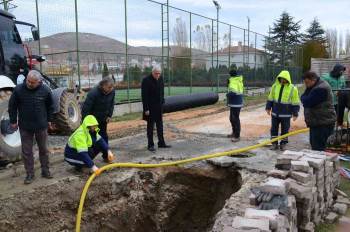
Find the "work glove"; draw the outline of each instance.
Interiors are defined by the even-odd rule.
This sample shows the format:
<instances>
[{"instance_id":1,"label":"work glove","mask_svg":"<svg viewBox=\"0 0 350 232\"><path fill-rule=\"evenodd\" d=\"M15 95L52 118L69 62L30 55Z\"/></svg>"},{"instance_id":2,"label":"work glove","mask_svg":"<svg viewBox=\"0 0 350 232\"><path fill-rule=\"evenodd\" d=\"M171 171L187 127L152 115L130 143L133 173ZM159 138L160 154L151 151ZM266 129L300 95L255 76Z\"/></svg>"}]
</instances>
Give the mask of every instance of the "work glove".
<instances>
[{"instance_id":1,"label":"work glove","mask_svg":"<svg viewBox=\"0 0 350 232\"><path fill-rule=\"evenodd\" d=\"M102 172L101 169L99 169L95 164L92 168L92 172L95 173L96 176L99 176L101 173Z\"/></svg>"},{"instance_id":2,"label":"work glove","mask_svg":"<svg viewBox=\"0 0 350 232\"><path fill-rule=\"evenodd\" d=\"M115 159L115 157L111 150L108 150L108 154L107 158L109 163L112 163Z\"/></svg>"}]
</instances>

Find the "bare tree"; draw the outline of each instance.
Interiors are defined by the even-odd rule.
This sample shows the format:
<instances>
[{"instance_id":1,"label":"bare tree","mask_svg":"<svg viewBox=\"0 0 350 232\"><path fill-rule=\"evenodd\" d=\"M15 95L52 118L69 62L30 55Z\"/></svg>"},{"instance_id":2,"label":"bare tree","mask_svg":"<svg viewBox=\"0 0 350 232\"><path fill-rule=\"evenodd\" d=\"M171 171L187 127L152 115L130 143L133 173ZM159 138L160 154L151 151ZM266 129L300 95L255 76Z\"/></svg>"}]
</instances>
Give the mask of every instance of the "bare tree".
<instances>
[{"instance_id":1,"label":"bare tree","mask_svg":"<svg viewBox=\"0 0 350 232\"><path fill-rule=\"evenodd\" d=\"M184 48L188 47L188 34L185 21L183 21L181 17L177 18L176 19L176 23L173 29L173 41L175 45L179 47Z\"/></svg>"},{"instance_id":2,"label":"bare tree","mask_svg":"<svg viewBox=\"0 0 350 232\"><path fill-rule=\"evenodd\" d=\"M204 51L211 52L212 40L212 35L211 26L208 24L207 24L203 26L199 25L197 25L195 30L194 31L195 36L194 38L195 43L196 41L195 47L199 49Z\"/></svg>"},{"instance_id":3,"label":"bare tree","mask_svg":"<svg viewBox=\"0 0 350 232\"><path fill-rule=\"evenodd\" d=\"M338 45L339 55L344 55L345 53L344 47L343 46L344 36L342 31L339 31L338 40Z\"/></svg>"},{"instance_id":4,"label":"bare tree","mask_svg":"<svg viewBox=\"0 0 350 232\"><path fill-rule=\"evenodd\" d=\"M346 55L350 55L350 31L348 30L346 31L345 42L345 51Z\"/></svg>"},{"instance_id":5,"label":"bare tree","mask_svg":"<svg viewBox=\"0 0 350 232\"><path fill-rule=\"evenodd\" d=\"M337 29L327 29L326 31L327 49L328 52L331 58L336 58L338 53L338 38Z\"/></svg>"}]
</instances>

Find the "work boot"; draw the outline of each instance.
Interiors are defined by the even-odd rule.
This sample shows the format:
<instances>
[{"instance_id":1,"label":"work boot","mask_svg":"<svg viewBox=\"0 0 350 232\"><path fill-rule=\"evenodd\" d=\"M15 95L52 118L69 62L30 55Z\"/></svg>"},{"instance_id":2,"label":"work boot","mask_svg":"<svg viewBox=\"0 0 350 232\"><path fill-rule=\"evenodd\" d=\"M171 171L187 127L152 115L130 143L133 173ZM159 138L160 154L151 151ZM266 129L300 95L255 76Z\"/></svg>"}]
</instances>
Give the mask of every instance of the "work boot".
<instances>
[{"instance_id":1,"label":"work boot","mask_svg":"<svg viewBox=\"0 0 350 232\"><path fill-rule=\"evenodd\" d=\"M153 147L155 146L151 146L147 148L149 151L154 152L157 150Z\"/></svg>"},{"instance_id":2,"label":"work boot","mask_svg":"<svg viewBox=\"0 0 350 232\"><path fill-rule=\"evenodd\" d=\"M278 144L274 143L273 142L271 149L272 150L278 150L279 149Z\"/></svg>"},{"instance_id":3,"label":"work boot","mask_svg":"<svg viewBox=\"0 0 350 232\"><path fill-rule=\"evenodd\" d=\"M280 150L282 151L286 150L286 144L280 144Z\"/></svg>"},{"instance_id":4,"label":"work boot","mask_svg":"<svg viewBox=\"0 0 350 232\"><path fill-rule=\"evenodd\" d=\"M241 140L240 139L238 136L238 138L234 137L230 140L233 142L237 142Z\"/></svg>"},{"instance_id":5,"label":"work boot","mask_svg":"<svg viewBox=\"0 0 350 232\"><path fill-rule=\"evenodd\" d=\"M34 180L35 178L33 174L28 174L25 179L24 182L24 184L29 185L27 184L31 184Z\"/></svg>"},{"instance_id":6,"label":"work boot","mask_svg":"<svg viewBox=\"0 0 350 232\"><path fill-rule=\"evenodd\" d=\"M232 133L230 134L229 135L228 133L227 138L233 138L234 136L234 134Z\"/></svg>"},{"instance_id":7,"label":"work boot","mask_svg":"<svg viewBox=\"0 0 350 232\"><path fill-rule=\"evenodd\" d=\"M41 176L44 178L48 179L52 179L53 177L50 172L49 170L45 170L47 171L42 171Z\"/></svg>"}]
</instances>

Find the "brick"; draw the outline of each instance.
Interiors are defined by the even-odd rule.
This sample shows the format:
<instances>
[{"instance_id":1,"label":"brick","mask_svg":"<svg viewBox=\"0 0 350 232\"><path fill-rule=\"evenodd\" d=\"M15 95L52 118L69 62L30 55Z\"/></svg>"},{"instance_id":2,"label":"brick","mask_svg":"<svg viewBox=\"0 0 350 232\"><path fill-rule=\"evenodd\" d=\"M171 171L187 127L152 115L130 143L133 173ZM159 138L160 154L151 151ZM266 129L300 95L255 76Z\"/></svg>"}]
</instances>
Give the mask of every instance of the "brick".
<instances>
[{"instance_id":1,"label":"brick","mask_svg":"<svg viewBox=\"0 0 350 232\"><path fill-rule=\"evenodd\" d=\"M269 225L269 220L267 219L251 219L238 216L236 216L233 221L232 227L238 229L258 229L262 232L270 232Z\"/></svg>"},{"instance_id":2,"label":"brick","mask_svg":"<svg viewBox=\"0 0 350 232\"><path fill-rule=\"evenodd\" d=\"M310 169L310 167L307 161L291 161L291 170L295 171L299 171L308 173Z\"/></svg>"},{"instance_id":3,"label":"brick","mask_svg":"<svg viewBox=\"0 0 350 232\"><path fill-rule=\"evenodd\" d=\"M337 203L333 205L333 208L334 212L339 213L341 215L345 215L345 214L347 210L347 205L345 204Z\"/></svg>"},{"instance_id":4,"label":"brick","mask_svg":"<svg viewBox=\"0 0 350 232\"><path fill-rule=\"evenodd\" d=\"M294 171L291 172L291 177L297 181L303 183L307 183L311 181L311 175L307 173L300 172Z\"/></svg>"},{"instance_id":5,"label":"brick","mask_svg":"<svg viewBox=\"0 0 350 232\"><path fill-rule=\"evenodd\" d=\"M288 177L289 173L289 171L287 171L274 169L268 172L268 176L281 179L286 179Z\"/></svg>"},{"instance_id":6,"label":"brick","mask_svg":"<svg viewBox=\"0 0 350 232\"><path fill-rule=\"evenodd\" d=\"M300 226L298 231L303 232L314 232L315 225L313 224L315 223L309 222L307 224Z\"/></svg>"},{"instance_id":7,"label":"brick","mask_svg":"<svg viewBox=\"0 0 350 232\"><path fill-rule=\"evenodd\" d=\"M334 223L338 216L339 215L333 212L330 212L325 218L325 222L329 224L330 224Z\"/></svg>"},{"instance_id":8,"label":"brick","mask_svg":"<svg viewBox=\"0 0 350 232\"><path fill-rule=\"evenodd\" d=\"M258 204L257 199L255 195L256 194L251 193L249 197L249 199L250 205L257 206Z\"/></svg>"}]
</instances>

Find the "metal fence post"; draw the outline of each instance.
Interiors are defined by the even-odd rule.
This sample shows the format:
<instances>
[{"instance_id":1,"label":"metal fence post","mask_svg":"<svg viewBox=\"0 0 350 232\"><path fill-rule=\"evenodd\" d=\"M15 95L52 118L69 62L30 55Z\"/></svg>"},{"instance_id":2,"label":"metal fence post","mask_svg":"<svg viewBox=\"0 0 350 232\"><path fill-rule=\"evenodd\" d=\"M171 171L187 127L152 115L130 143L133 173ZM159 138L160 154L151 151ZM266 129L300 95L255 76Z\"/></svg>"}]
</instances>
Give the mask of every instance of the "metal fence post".
<instances>
[{"instance_id":1,"label":"metal fence post","mask_svg":"<svg viewBox=\"0 0 350 232\"><path fill-rule=\"evenodd\" d=\"M228 70L230 70L231 64L231 25L229 25L229 45L228 60Z\"/></svg>"},{"instance_id":2,"label":"metal fence post","mask_svg":"<svg viewBox=\"0 0 350 232\"><path fill-rule=\"evenodd\" d=\"M40 33L41 35L40 30L39 15L38 4L38 0L35 0L36 8L36 16L37 26L39 33L38 48L39 55L41 55L41 38ZM40 61L40 71L42 71L42 64Z\"/></svg>"},{"instance_id":3,"label":"metal fence post","mask_svg":"<svg viewBox=\"0 0 350 232\"><path fill-rule=\"evenodd\" d=\"M128 40L127 23L127 0L124 0L124 5L125 23L125 64L127 79L127 99L130 104L130 77L128 61ZM125 75L125 70L124 73Z\"/></svg>"},{"instance_id":4,"label":"metal fence post","mask_svg":"<svg viewBox=\"0 0 350 232\"><path fill-rule=\"evenodd\" d=\"M192 87L193 83L191 82L193 82L192 69L192 14L191 12L189 13L190 19L190 93L192 93Z\"/></svg>"},{"instance_id":5,"label":"metal fence post","mask_svg":"<svg viewBox=\"0 0 350 232\"><path fill-rule=\"evenodd\" d=\"M75 16L76 32L76 44L77 60L77 64L78 78L79 88L81 88L80 71L80 59L79 52L80 54L79 47L79 36L78 32L79 34L78 25L78 9L77 0L75 0Z\"/></svg>"}]
</instances>

